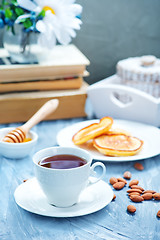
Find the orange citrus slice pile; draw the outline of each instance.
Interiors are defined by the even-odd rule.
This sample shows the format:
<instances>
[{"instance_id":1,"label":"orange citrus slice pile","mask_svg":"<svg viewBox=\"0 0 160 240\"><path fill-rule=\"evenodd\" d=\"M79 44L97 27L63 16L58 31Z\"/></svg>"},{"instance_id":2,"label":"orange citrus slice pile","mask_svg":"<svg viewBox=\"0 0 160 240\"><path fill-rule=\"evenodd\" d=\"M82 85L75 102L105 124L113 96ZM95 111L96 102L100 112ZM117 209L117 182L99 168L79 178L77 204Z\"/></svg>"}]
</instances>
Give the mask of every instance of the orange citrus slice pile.
<instances>
[{"instance_id":1,"label":"orange citrus slice pile","mask_svg":"<svg viewBox=\"0 0 160 240\"><path fill-rule=\"evenodd\" d=\"M77 145L80 144L82 144L88 141L88 140L96 138L96 137L101 135L107 132L111 127L113 123L113 119L110 117L105 117L101 119L100 119L99 123L95 123L88 126L84 128L83 128L76 133L72 138L73 143Z\"/></svg>"},{"instance_id":2,"label":"orange citrus slice pile","mask_svg":"<svg viewBox=\"0 0 160 240\"><path fill-rule=\"evenodd\" d=\"M141 150L143 145L143 141L137 138L132 136L128 136L123 134L115 134L111 135L105 134L98 137L93 140L93 146L100 152L105 155L110 156L131 156L136 154Z\"/></svg>"}]
</instances>

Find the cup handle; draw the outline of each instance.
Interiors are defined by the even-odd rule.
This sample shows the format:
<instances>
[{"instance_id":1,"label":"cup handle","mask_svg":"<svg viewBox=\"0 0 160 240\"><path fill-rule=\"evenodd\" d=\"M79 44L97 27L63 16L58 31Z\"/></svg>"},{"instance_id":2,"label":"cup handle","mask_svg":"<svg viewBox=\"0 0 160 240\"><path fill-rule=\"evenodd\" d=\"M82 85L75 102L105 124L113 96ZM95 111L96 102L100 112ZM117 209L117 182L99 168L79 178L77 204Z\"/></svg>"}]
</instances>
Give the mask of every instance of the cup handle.
<instances>
[{"instance_id":1,"label":"cup handle","mask_svg":"<svg viewBox=\"0 0 160 240\"><path fill-rule=\"evenodd\" d=\"M96 183L102 179L105 175L106 171L106 169L105 165L101 162L98 162L94 163L90 168L90 172L91 170L90 175L91 178L92 176L96 178L93 179L89 179L89 185ZM95 172L95 168L98 166L102 168L102 172L100 176L99 177L95 177L97 176L96 170Z\"/></svg>"}]
</instances>

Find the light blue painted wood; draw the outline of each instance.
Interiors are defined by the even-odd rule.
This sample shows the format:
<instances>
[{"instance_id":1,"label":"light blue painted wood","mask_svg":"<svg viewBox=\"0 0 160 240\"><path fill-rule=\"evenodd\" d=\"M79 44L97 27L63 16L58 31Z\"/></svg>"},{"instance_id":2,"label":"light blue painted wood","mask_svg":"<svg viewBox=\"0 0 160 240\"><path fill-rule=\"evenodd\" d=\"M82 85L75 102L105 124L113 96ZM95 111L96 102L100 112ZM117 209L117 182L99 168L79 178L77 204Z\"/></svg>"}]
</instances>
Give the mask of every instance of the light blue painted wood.
<instances>
[{"instance_id":1,"label":"light blue painted wood","mask_svg":"<svg viewBox=\"0 0 160 240\"><path fill-rule=\"evenodd\" d=\"M0 156L0 240L52 240L105 240L115 239L126 240L130 239L139 240L148 240L152 239L156 240L160 239L160 222L156 215L157 211L160 210L160 201L145 201L142 203L135 203L131 202L126 194L127 187L120 191L115 191L117 198L103 209L95 213L85 216L70 218L55 218L45 217L30 213L20 208L15 202L13 194L17 186L23 182L23 180L33 177L33 172L32 155L37 151L46 147L56 146L56 136L59 130L74 123L84 120L84 118L77 118L79 119L59 120L42 122L32 129L38 133L39 137L37 145L29 157L19 160L10 160ZM107 170L106 176L104 180L108 183L111 176L122 177L125 170L130 170L132 174L132 179L139 179L139 184L146 189L153 189L160 193L160 156L155 156L157 157L141 161L144 166L144 171L140 172L135 170L133 166L134 162L117 163L105 162ZM127 213L126 209L129 204L135 205L137 209L136 213L132 215ZM20 124L8 124L17 127ZM1 128L8 125L0 125Z\"/></svg>"}]
</instances>

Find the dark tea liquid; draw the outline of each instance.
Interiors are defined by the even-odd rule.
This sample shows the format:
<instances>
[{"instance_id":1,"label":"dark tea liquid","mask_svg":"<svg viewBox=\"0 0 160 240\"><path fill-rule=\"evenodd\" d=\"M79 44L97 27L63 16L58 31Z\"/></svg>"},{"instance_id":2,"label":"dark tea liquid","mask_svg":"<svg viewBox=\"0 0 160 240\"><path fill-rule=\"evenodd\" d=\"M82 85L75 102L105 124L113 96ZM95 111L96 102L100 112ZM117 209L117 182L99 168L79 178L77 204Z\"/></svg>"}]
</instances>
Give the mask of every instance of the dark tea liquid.
<instances>
[{"instance_id":1,"label":"dark tea liquid","mask_svg":"<svg viewBox=\"0 0 160 240\"><path fill-rule=\"evenodd\" d=\"M84 159L74 155L68 155L64 154L66 155L55 155L44 159L38 163L40 165L44 167L55 169L65 169L76 168L85 165L87 163Z\"/></svg>"}]
</instances>

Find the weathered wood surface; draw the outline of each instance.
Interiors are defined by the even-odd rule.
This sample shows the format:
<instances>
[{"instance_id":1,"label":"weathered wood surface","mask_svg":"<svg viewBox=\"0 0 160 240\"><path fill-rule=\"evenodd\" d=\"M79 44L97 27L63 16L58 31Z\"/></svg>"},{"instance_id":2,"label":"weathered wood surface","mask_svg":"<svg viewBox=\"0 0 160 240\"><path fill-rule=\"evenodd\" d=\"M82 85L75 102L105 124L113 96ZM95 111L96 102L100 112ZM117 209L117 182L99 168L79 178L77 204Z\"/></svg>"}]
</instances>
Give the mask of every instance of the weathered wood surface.
<instances>
[{"instance_id":1,"label":"weathered wood surface","mask_svg":"<svg viewBox=\"0 0 160 240\"><path fill-rule=\"evenodd\" d=\"M120 191L115 191L117 198L103 209L95 213L85 216L70 218L56 218L46 217L30 213L20 208L15 202L13 194L17 186L23 182L23 180L33 177L33 170L32 157L33 153L43 148L57 145L56 138L58 131L65 127L80 121L84 120L84 118L76 118L78 119L63 120L59 120L42 122L32 129L37 132L39 136L38 144L29 157L19 160L10 160L0 156L0 240L56 240L111 240L115 239L126 240L130 239L139 240L148 240L152 239L156 240L160 239L160 220L156 216L158 210L160 210L160 202L152 200L141 203L135 203L131 202L126 194L127 187ZM160 156L156 156L156 157L140 161L144 165L144 169L142 172L135 170L133 166L134 162L115 163L105 162L107 169L106 176L104 180L108 183L111 176L122 177L125 170L130 170L132 174L132 179L139 179L140 183L138 184L147 189L153 189L160 193ZM137 209L136 213L132 215L127 213L126 209L129 204L135 205ZM18 126L18 124L11 124L7 125L0 125L1 128L5 126Z\"/></svg>"}]
</instances>

